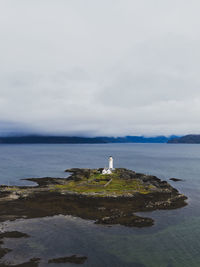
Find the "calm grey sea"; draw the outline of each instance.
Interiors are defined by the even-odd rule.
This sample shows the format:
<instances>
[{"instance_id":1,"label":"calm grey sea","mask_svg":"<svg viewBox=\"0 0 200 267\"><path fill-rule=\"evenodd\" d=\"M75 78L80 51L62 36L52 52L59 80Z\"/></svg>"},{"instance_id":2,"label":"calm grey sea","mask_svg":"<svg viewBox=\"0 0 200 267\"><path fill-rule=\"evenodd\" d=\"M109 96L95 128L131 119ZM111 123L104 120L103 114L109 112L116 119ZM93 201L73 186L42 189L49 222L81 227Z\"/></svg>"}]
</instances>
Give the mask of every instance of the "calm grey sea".
<instances>
[{"instance_id":1,"label":"calm grey sea","mask_svg":"<svg viewBox=\"0 0 200 267\"><path fill-rule=\"evenodd\" d=\"M150 144L113 144L89 145L0 145L0 184L22 185L30 183L19 180L23 178L48 176L57 177L66 177L65 169L75 167L84 167L95 168L107 166L107 156L113 155L115 167L125 167L140 172L155 175L169 182L181 192L188 196L188 206L176 210L142 213L155 219L155 223L153 227L140 229L118 226L109 227L96 225L92 222L69 216L57 216L38 219L20 220L5 223L0 226L3 230L18 230L29 234L31 238L24 238L16 240L10 239L5 240L5 246L13 250L2 259L14 264L25 262L32 258L44 258L39 266L47 266L45 260L74 254L85 255L88 259L83 266L104 266L163 267L184 267L200 266L200 145ZM184 179L184 181L175 183L167 180L172 177ZM72 264L51 264L48 266L75 266Z\"/></svg>"}]
</instances>

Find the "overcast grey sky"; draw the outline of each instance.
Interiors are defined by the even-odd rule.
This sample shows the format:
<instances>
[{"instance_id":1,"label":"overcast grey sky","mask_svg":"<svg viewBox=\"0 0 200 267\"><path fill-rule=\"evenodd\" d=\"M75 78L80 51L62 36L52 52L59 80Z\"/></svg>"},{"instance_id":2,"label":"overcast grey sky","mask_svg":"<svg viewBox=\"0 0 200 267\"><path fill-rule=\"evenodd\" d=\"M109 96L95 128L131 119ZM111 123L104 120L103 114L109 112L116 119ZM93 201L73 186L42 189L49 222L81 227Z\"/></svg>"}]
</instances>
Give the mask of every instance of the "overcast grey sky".
<instances>
[{"instance_id":1,"label":"overcast grey sky","mask_svg":"<svg viewBox=\"0 0 200 267\"><path fill-rule=\"evenodd\" d=\"M74 135L88 135L92 136L103 135L117 136L128 135L150 135L200 133L200 0L61 0L0 0L0 132L19 131Z\"/></svg>"}]
</instances>

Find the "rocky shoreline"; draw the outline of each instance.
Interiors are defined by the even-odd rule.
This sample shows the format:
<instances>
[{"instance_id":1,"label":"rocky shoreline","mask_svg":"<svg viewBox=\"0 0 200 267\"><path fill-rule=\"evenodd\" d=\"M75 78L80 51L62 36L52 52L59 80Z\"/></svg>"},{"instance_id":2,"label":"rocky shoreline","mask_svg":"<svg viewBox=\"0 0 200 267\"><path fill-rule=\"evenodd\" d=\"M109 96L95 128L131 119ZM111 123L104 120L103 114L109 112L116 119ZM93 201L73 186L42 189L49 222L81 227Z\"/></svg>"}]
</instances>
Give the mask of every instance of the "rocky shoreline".
<instances>
[{"instance_id":1,"label":"rocky shoreline","mask_svg":"<svg viewBox=\"0 0 200 267\"><path fill-rule=\"evenodd\" d=\"M160 209L171 209L180 208L188 204L184 201L188 198L180 193L165 181L161 181L158 177L138 173L125 169L116 169L116 176L106 176L106 179L100 175L101 169L96 170L88 169L71 169L66 171L72 174L67 178L29 178L27 180L37 183L37 186L25 186L21 187L11 186L0 186L0 221L11 220L18 218L33 218L57 215L59 214L76 216L85 219L89 219L93 220L97 223L108 224L119 224L138 227L149 226L153 225L153 220L149 218L141 218L135 215L134 212L149 211ZM110 186L105 187L105 183L112 177L113 180ZM73 187L69 184L73 182Z\"/></svg>"},{"instance_id":2,"label":"rocky shoreline","mask_svg":"<svg viewBox=\"0 0 200 267\"><path fill-rule=\"evenodd\" d=\"M28 180L38 184L35 186L25 186L21 187L11 186L0 186L0 221L13 220L20 218L24 219L51 216L62 214L75 216L84 219L92 220L97 224L113 225L118 224L131 227L143 227L152 226L154 223L153 219L135 215L136 212L149 211L160 209L174 209L183 207L188 204L186 202L187 197L180 193L168 183L154 176L137 173L133 171L125 169L116 169L114 173L106 176L101 174L101 169L71 169L66 171L72 174L67 178L52 178L48 177L42 178L29 178ZM0 249L0 258L4 256L10 250ZM37 259L32 260L33 265L37 264Z\"/></svg>"}]
</instances>

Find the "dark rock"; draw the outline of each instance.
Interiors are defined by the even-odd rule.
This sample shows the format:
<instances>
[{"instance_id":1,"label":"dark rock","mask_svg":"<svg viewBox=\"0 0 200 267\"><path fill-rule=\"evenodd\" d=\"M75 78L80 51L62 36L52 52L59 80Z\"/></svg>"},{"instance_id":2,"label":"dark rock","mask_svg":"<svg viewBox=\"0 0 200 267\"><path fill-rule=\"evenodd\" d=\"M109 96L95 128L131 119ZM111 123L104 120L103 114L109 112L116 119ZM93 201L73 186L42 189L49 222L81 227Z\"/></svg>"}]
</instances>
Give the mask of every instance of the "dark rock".
<instances>
[{"instance_id":1,"label":"dark rock","mask_svg":"<svg viewBox=\"0 0 200 267\"><path fill-rule=\"evenodd\" d=\"M51 259L47 262L50 263L67 263L82 264L87 260L87 257L85 256L81 256L73 255L71 256L66 257Z\"/></svg>"},{"instance_id":2,"label":"dark rock","mask_svg":"<svg viewBox=\"0 0 200 267\"><path fill-rule=\"evenodd\" d=\"M6 232L0 233L0 246L4 245L3 244L3 238L22 238L26 237L24 238L30 237L27 234L16 231L12 231L10 232ZM4 257L7 253L11 251L10 249L6 248L4 248L0 247L0 259ZM7 266L8 266L10 265L0 264L0 267Z\"/></svg>"},{"instance_id":3,"label":"dark rock","mask_svg":"<svg viewBox=\"0 0 200 267\"><path fill-rule=\"evenodd\" d=\"M2 263L0 265L0 267L12 267L10 266L17 267L38 267L39 265L40 259L38 258L33 258L32 260L31 258L29 262L27 262L20 264L12 265L14 264Z\"/></svg>"},{"instance_id":4,"label":"dark rock","mask_svg":"<svg viewBox=\"0 0 200 267\"><path fill-rule=\"evenodd\" d=\"M12 231L10 232L6 232L0 233L0 239L5 238L21 238L25 237L26 238L30 236L25 233L23 233L16 231Z\"/></svg>"},{"instance_id":5,"label":"dark rock","mask_svg":"<svg viewBox=\"0 0 200 267\"><path fill-rule=\"evenodd\" d=\"M168 180L171 180L175 182L180 181L184 181L182 179L176 178L171 178Z\"/></svg>"},{"instance_id":6,"label":"dark rock","mask_svg":"<svg viewBox=\"0 0 200 267\"><path fill-rule=\"evenodd\" d=\"M55 185L56 184L63 184L67 182L67 178L56 178L48 177L45 177L41 178L34 178L20 179L23 180L34 182L38 184L40 186L47 186L51 184ZM25 186L24 189L26 188ZM20 188L22 188L21 186Z\"/></svg>"},{"instance_id":7,"label":"dark rock","mask_svg":"<svg viewBox=\"0 0 200 267\"><path fill-rule=\"evenodd\" d=\"M10 249L6 248L0 248L0 259L4 257L5 255L11 251ZM1 263L0 266L1 267Z\"/></svg>"},{"instance_id":8,"label":"dark rock","mask_svg":"<svg viewBox=\"0 0 200 267\"><path fill-rule=\"evenodd\" d=\"M109 224L107 225L119 224L131 227L144 227L151 226L154 224L152 219L150 218L141 217L134 215L124 215L120 216L109 216L101 218L94 223L99 224Z\"/></svg>"}]
</instances>

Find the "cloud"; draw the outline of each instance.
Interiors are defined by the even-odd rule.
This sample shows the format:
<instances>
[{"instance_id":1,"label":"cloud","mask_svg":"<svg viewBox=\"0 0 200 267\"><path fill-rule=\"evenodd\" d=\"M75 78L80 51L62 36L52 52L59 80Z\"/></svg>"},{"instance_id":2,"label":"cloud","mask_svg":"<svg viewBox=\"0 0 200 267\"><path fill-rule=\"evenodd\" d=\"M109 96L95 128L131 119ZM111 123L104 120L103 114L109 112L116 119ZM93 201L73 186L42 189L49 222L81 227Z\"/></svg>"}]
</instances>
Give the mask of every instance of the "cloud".
<instances>
[{"instance_id":1,"label":"cloud","mask_svg":"<svg viewBox=\"0 0 200 267\"><path fill-rule=\"evenodd\" d=\"M156 0L94 1L90 0L80 1L48 0L20 1L0 0L0 32L1 36L0 53L0 115L1 127L0 132L20 131L75 135L110 135L114 136L125 135L146 135L200 133L200 120L199 116L200 108L200 78L199 74L200 64L200 35L198 27L200 20L198 12L200 5L199 1L170 0L165 2Z\"/></svg>"}]
</instances>

